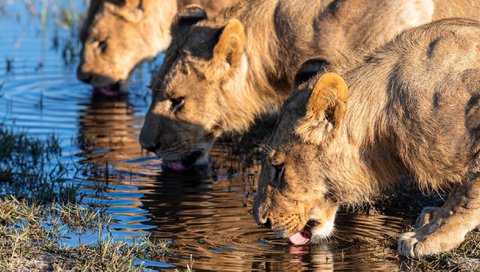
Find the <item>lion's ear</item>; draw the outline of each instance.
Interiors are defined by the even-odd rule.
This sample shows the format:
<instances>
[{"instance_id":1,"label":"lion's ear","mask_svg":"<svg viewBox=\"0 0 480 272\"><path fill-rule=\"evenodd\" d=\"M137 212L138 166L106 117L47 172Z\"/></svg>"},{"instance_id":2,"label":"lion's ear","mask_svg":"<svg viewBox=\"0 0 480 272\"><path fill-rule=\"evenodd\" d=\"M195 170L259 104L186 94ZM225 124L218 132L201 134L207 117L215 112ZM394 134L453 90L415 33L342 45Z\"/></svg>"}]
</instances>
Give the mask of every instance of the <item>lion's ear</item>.
<instances>
[{"instance_id":1,"label":"lion's ear","mask_svg":"<svg viewBox=\"0 0 480 272\"><path fill-rule=\"evenodd\" d=\"M191 27L198 22L202 20L207 19L207 13L202 7L198 5L192 4L185 7L178 12L173 21L171 28L171 32L175 39L183 38Z\"/></svg>"},{"instance_id":2,"label":"lion's ear","mask_svg":"<svg viewBox=\"0 0 480 272\"><path fill-rule=\"evenodd\" d=\"M217 43L214 48L213 54L213 58L215 62L222 62L226 63L231 67L236 67L239 63L241 59L242 55L244 51L245 39L245 34L244 29L242 24L239 20L235 19L230 19L229 21L223 29L221 33Z\"/></svg>"},{"instance_id":3,"label":"lion's ear","mask_svg":"<svg viewBox=\"0 0 480 272\"><path fill-rule=\"evenodd\" d=\"M122 3L118 3L118 1L105 1L104 8L115 15L119 16L125 20L134 23L139 22L143 17L143 0L128 0Z\"/></svg>"},{"instance_id":4,"label":"lion's ear","mask_svg":"<svg viewBox=\"0 0 480 272\"><path fill-rule=\"evenodd\" d=\"M303 63L300 68L297 72L294 79L293 84L293 90L296 91L304 88L308 84L304 84L313 79L321 74L328 72L333 72L334 69L330 62L324 59L320 58L313 58L315 59L310 59Z\"/></svg>"},{"instance_id":5,"label":"lion's ear","mask_svg":"<svg viewBox=\"0 0 480 272\"><path fill-rule=\"evenodd\" d=\"M319 78L314 87L307 105L305 117L299 123L295 130L297 134L307 142L319 145L328 142L331 138L335 137L337 132L343 123L347 107L348 89L347 85L340 75L329 72L324 74Z\"/></svg>"}]
</instances>

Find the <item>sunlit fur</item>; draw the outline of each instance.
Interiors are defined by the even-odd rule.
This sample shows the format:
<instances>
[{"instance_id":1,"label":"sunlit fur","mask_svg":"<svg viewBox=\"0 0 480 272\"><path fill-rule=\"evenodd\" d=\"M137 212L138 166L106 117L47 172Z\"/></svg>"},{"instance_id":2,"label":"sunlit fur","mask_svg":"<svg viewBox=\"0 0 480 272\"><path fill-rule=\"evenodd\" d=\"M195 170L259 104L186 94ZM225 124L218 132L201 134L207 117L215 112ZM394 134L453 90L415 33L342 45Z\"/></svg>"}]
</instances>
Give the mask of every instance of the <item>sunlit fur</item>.
<instances>
[{"instance_id":1,"label":"sunlit fur","mask_svg":"<svg viewBox=\"0 0 480 272\"><path fill-rule=\"evenodd\" d=\"M400 237L398 250L400 254L415 257L434 254L456 248L464 239L465 234L480 225L480 183L479 177L480 127L480 22L461 19L452 19L433 23L407 31L367 57L365 62L343 76L348 86L348 97L342 123L324 117L327 111L334 115L338 109L334 106L342 102L342 88L337 87L338 95L331 91L332 86L341 86L343 80L337 75L337 84L324 84L328 74L321 72L299 87L283 108L281 117L269 142L270 152L262 168L254 211L257 222L264 224L268 218L275 232L290 235L301 230L308 220L317 220L321 226L332 220L333 207L345 205L356 206L371 200L386 190L390 190L402 185L399 178L410 175L420 189L437 191L453 189L443 207L425 209L418 221L417 229ZM312 130L323 130L324 137L322 143L313 133L298 128L308 122ZM321 120L306 119L314 114L332 127L325 129L324 125L316 126ZM284 174L280 180L275 173L277 165L282 165ZM324 210L330 217L318 216L318 210ZM319 94L327 94L317 101ZM330 106L325 111L324 102Z\"/></svg>"},{"instance_id":2,"label":"sunlit fur","mask_svg":"<svg viewBox=\"0 0 480 272\"><path fill-rule=\"evenodd\" d=\"M436 11L436 5L449 5L452 1L412 0L391 1L379 0L295 0L291 1L271 0L247 0L240 2L214 18L189 24L173 25L172 31L173 41L165 56L165 61L152 84L154 90L152 102L142 130L141 142L144 147L151 149L157 146L160 153L162 148L172 144L169 139L181 138L192 144L212 142L221 134L227 132L244 132L249 128L255 118L278 109L291 93L291 83L297 70L304 61L313 57L322 57L341 72L355 65L358 60L357 54L367 52L388 41L403 30L441 17ZM168 97L185 97L185 107L181 113L171 114ZM472 16L479 16L473 5L480 5L468 0L461 12L469 10Z\"/></svg>"},{"instance_id":3,"label":"sunlit fur","mask_svg":"<svg viewBox=\"0 0 480 272\"><path fill-rule=\"evenodd\" d=\"M126 83L132 71L137 65L145 60L155 57L158 53L167 49L171 41L170 27L173 19L178 10L189 4L196 4L204 6L209 16L215 16L221 9L230 5L237 0L124 0L92 0L82 27L80 36L83 47L81 55L81 62L78 68L79 78L84 78L88 75L93 75L91 84L98 87L102 87L117 83ZM99 42L105 42L105 51L99 47Z\"/></svg>"},{"instance_id":4,"label":"sunlit fur","mask_svg":"<svg viewBox=\"0 0 480 272\"><path fill-rule=\"evenodd\" d=\"M316 145L320 145L325 142L329 142L331 137L335 137L339 127L341 127L346 110L347 96L347 86L343 79L334 73L327 73L322 75L322 79L318 81L314 89L320 90L319 92L312 94L308 104L305 118L295 127L295 132L306 141ZM328 109L332 109L332 116L326 116L326 112Z\"/></svg>"}]
</instances>

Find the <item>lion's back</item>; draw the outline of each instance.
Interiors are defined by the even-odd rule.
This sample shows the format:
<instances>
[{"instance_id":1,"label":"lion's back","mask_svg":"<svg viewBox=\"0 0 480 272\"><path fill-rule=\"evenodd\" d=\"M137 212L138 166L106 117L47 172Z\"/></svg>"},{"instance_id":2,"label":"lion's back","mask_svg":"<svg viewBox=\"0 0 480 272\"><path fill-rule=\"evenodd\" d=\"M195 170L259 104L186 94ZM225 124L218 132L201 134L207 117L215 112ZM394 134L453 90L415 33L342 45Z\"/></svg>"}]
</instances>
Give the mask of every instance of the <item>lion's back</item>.
<instances>
[{"instance_id":1,"label":"lion's back","mask_svg":"<svg viewBox=\"0 0 480 272\"><path fill-rule=\"evenodd\" d=\"M480 106L479 102L480 74L480 22L464 19L448 19L406 31L391 42L380 49L364 64L348 76L355 79L352 84L364 89L371 88L370 92L384 107L378 119L383 132L395 143L393 147L408 169L414 173L420 186L426 189L436 189L443 188L453 182L462 182L468 170L480 150L478 144L480 137Z\"/></svg>"}]
</instances>

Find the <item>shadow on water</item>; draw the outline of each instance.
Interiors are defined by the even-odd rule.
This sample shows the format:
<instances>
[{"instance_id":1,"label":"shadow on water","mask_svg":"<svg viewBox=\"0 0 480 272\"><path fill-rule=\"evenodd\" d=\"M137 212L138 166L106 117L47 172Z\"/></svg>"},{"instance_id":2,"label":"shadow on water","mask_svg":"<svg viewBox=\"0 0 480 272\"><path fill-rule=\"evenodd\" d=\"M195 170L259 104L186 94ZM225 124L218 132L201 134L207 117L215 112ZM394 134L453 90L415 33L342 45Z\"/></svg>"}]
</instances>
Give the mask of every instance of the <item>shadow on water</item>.
<instances>
[{"instance_id":1,"label":"shadow on water","mask_svg":"<svg viewBox=\"0 0 480 272\"><path fill-rule=\"evenodd\" d=\"M0 29L5 37L0 43L0 52L7 52L4 58L16 60L11 64L10 72L6 73L7 64L0 65L0 81L2 85L0 99L0 119L6 126L25 131L34 136L46 137L54 133L58 136L63 152L60 160L67 164L80 164L86 166L79 174L69 174L71 181L80 185L87 201L108 208L114 220L111 233L116 239L129 241L143 234L172 241L172 252L163 262L151 263L154 268L168 267L167 263L185 267L191 255L195 261L194 270L236 271L243 270L293 270L330 271L334 270L371 271L397 270L398 264L393 251L387 244L385 237L397 237L405 223L399 216L372 215L344 213L338 215L336 235L331 239L319 245L291 246L281 239L277 239L271 231L256 225L252 217L252 206L259 166L258 144L268 132L273 122L259 121L258 125L247 135L236 137L226 137L214 145L211 155L212 171L208 176L197 173L182 175L161 170L160 160L140 149L138 137L149 102L147 86L149 81L148 75L134 77L130 95L111 99L102 99L92 95L90 87L76 82L74 67L66 67L58 52L49 50L50 43L42 49L37 47L40 38L31 23L23 27L12 18L0 18ZM38 60L43 61L44 66L38 71ZM51 31L45 36L54 37L55 33ZM73 245L76 241L66 240Z\"/></svg>"}]
</instances>

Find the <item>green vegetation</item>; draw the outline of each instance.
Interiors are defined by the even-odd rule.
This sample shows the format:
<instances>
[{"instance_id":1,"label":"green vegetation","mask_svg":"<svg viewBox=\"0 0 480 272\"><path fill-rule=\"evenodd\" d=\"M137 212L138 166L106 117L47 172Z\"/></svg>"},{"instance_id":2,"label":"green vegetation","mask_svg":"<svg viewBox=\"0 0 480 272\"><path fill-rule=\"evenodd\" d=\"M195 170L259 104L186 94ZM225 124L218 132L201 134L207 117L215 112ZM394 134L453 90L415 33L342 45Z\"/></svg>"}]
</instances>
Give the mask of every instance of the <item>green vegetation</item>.
<instances>
[{"instance_id":1,"label":"green vegetation","mask_svg":"<svg viewBox=\"0 0 480 272\"><path fill-rule=\"evenodd\" d=\"M55 137L49 137L43 141L29 137L23 133L15 133L0 127L0 187L2 191L0 198L0 271L143 271L145 267L141 260L153 260L164 261L171 252L168 242L156 240L150 237L142 237L130 243L122 241L118 242L109 234L110 225L113 221L107 212L99 208L83 204L78 186L70 184L64 177L68 169L58 161L61 151L58 141ZM77 247L66 246L62 242L72 234L80 236L86 233L96 235L98 239L94 245L81 245ZM191 265L186 269L191 272Z\"/></svg>"}]
</instances>

